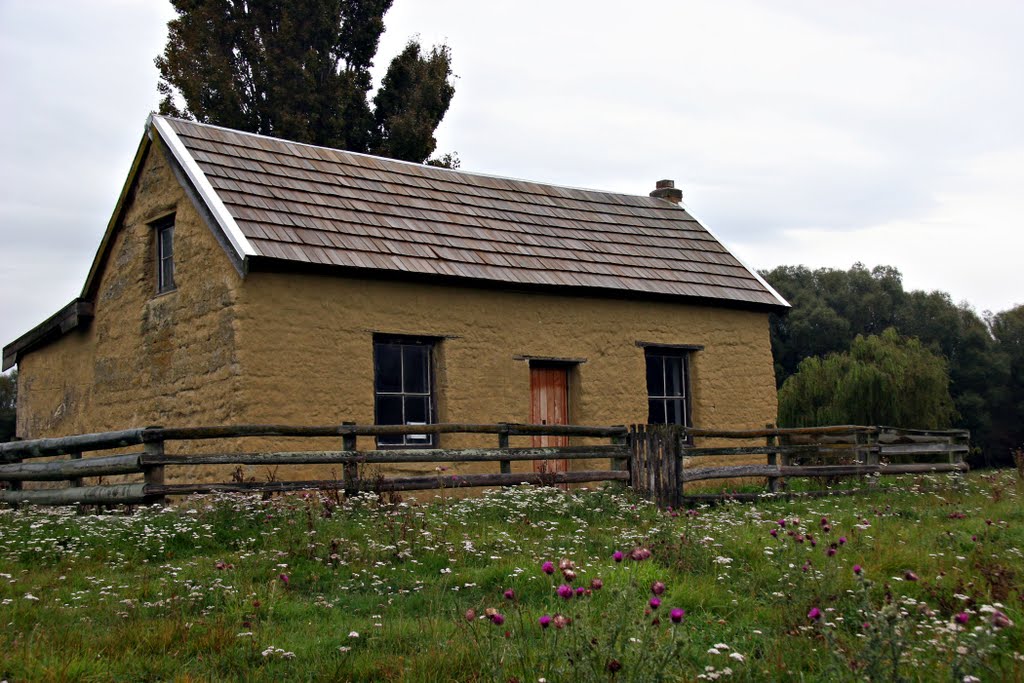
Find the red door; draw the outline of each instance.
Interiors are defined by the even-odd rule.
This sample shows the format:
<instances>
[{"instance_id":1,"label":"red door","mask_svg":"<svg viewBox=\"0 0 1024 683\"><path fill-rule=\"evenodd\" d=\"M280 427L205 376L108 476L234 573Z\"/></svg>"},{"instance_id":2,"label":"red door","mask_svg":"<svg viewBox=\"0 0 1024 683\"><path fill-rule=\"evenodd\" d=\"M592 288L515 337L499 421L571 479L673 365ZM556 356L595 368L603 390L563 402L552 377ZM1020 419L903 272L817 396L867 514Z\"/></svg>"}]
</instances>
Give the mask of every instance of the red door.
<instances>
[{"instance_id":1,"label":"red door","mask_svg":"<svg viewBox=\"0 0 1024 683\"><path fill-rule=\"evenodd\" d=\"M568 372L566 367L552 366L531 366L531 424L550 424L565 425L569 424L568 395ZM568 461L564 459L534 461L534 471L543 472L564 472L568 470ZM534 436L533 447L568 447L568 436Z\"/></svg>"}]
</instances>

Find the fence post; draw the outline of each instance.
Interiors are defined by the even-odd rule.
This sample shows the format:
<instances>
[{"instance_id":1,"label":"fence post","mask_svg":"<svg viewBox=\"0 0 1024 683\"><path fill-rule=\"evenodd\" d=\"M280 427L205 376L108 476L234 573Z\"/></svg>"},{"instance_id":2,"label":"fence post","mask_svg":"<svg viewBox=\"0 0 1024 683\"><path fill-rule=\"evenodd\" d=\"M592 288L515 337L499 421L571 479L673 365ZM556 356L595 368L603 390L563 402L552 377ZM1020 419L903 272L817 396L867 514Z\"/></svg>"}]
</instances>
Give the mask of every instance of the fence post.
<instances>
[{"instance_id":1,"label":"fence post","mask_svg":"<svg viewBox=\"0 0 1024 683\"><path fill-rule=\"evenodd\" d=\"M18 491L23 490L23 481L19 480L13 480L9 482L9 489L13 491ZM10 507L15 510L19 509L19 504L11 502ZM23 462L23 459L19 458L11 461L13 463L19 463ZM11 440L14 441L20 441L23 440L16 437Z\"/></svg>"},{"instance_id":2,"label":"fence post","mask_svg":"<svg viewBox=\"0 0 1024 683\"><path fill-rule=\"evenodd\" d=\"M345 495L350 496L357 493L356 487L356 483L358 479L358 464L354 462L343 464L343 484ZM353 456L357 454L357 436L353 433L345 433L342 437L342 450ZM352 421L344 421L341 425L348 426L352 426L356 423Z\"/></svg>"},{"instance_id":3,"label":"fence post","mask_svg":"<svg viewBox=\"0 0 1024 683\"><path fill-rule=\"evenodd\" d=\"M675 509L682 505L684 493L684 480L683 476L684 464L684 451L689 447L686 426L679 425L673 430L672 449L672 471L671 484L672 488L671 505Z\"/></svg>"},{"instance_id":4,"label":"fence post","mask_svg":"<svg viewBox=\"0 0 1024 683\"><path fill-rule=\"evenodd\" d=\"M165 470L164 465L145 465L143 469L144 482L147 486L152 485L163 485L165 482ZM151 456L165 456L165 441L161 438L153 441L148 441L143 444L145 454ZM145 498L145 504L154 504L167 505L168 501L166 496L160 495L147 495ZM148 426L146 430L161 430L163 426Z\"/></svg>"},{"instance_id":5,"label":"fence post","mask_svg":"<svg viewBox=\"0 0 1024 683\"><path fill-rule=\"evenodd\" d=\"M613 458L611 464L611 469L614 471L629 471L629 457L621 457L619 458ZM625 433L611 437L610 440L611 445L620 445L618 446L628 445L628 431Z\"/></svg>"},{"instance_id":6,"label":"fence post","mask_svg":"<svg viewBox=\"0 0 1024 683\"><path fill-rule=\"evenodd\" d=\"M767 480L767 488L770 493L777 493L780 489L780 477L776 477L769 476ZM772 448L778 445L778 438L776 434L771 434L766 437L766 448ZM767 455L767 464L772 467L778 467L778 460L776 452L772 452ZM765 426L766 429L770 430L775 428L775 424L768 422Z\"/></svg>"},{"instance_id":7,"label":"fence post","mask_svg":"<svg viewBox=\"0 0 1024 683\"><path fill-rule=\"evenodd\" d=\"M499 423L500 429L498 433L498 449L509 449L509 427L508 423ZM503 474L511 474L511 460L500 460L500 472Z\"/></svg>"}]
</instances>

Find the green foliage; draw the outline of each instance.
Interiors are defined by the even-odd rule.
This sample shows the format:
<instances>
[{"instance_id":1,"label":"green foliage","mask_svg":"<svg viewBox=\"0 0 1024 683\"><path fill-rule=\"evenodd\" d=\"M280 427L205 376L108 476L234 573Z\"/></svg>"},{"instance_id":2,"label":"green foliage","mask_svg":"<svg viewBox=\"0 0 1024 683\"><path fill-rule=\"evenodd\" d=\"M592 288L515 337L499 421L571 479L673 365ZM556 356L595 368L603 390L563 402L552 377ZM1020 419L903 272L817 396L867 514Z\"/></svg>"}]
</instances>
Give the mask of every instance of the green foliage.
<instances>
[{"instance_id":1,"label":"green foliage","mask_svg":"<svg viewBox=\"0 0 1024 683\"><path fill-rule=\"evenodd\" d=\"M951 393L958 416L953 426L970 430L973 444L980 449L981 461L986 464L1006 462L1008 443L1012 440L1013 426L1021 421L1008 406L1011 383L1011 348L989 330L996 317L983 320L966 304L955 304L946 292L903 291L900 271L883 265L869 270L859 263L847 271L784 266L762 274L794 306L787 316L771 316L771 336L777 383L781 387L803 359L847 350L855 336L875 334L894 326L900 334L917 338L930 350L944 357L948 363Z\"/></svg>"},{"instance_id":2,"label":"green foliage","mask_svg":"<svg viewBox=\"0 0 1024 683\"><path fill-rule=\"evenodd\" d=\"M437 145L432 133L444 117L453 95L450 49L443 44L422 55L419 45L411 41L391 64L371 109L367 98L372 86L371 68L384 27L383 18L393 0L311 0L283 3L270 0L171 0L178 17L168 23L168 41L163 54L154 60L160 72L161 113L298 141L418 162L426 161ZM185 103L182 109L176 103L177 95Z\"/></svg>"},{"instance_id":3,"label":"green foliage","mask_svg":"<svg viewBox=\"0 0 1024 683\"><path fill-rule=\"evenodd\" d=\"M1001 449L1024 448L1024 304L990 317L990 328L1006 361L1008 376L995 411L995 438Z\"/></svg>"},{"instance_id":4,"label":"green foliage","mask_svg":"<svg viewBox=\"0 0 1024 683\"><path fill-rule=\"evenodd\" d=\"M8 441L15 436L17 393L17 370L7 374L0 374L0 442Z\"/></svg>"},{"instance_id":5,"label":"green foliage","mask_svg":"<svg viewBox=\"0 0 1024 683\"><path fill-rule=\"evenodd\" d=\"M838 424L888 425L916 428L944 428L950 425L956 414L949 392L949 375L946 361L923 346L918 339L901 337L892 327L880 335L856 336L848 352L833 353L824 358L810 357L801 362L796 373L788 378L779 391L779 420L781 425L792 427Z\"/></svg>"}]
</instances>

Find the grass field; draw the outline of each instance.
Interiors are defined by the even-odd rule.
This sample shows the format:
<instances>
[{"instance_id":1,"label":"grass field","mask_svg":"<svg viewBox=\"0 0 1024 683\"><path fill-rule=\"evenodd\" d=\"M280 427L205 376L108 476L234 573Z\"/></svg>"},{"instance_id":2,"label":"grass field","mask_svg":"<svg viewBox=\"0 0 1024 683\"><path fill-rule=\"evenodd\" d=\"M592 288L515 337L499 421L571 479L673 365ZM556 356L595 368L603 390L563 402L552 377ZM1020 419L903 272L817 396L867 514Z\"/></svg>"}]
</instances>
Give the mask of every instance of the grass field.
<instances>
[{"instance_id":1,"label":"grass field","mask_svg":"<svg viewBox=\"0 0 1024 683\"><path fill-rule=\"evenodd\" d=\"M858 496L735 504L665 513L617 489L598 491L514 488L467 500L439 496L429 504L362 496L344 502L321 493L291 498L205 497L175 508L138 510L133 514L75 515L73 511L0 511L0 678L10 681L404 680L421 681L865 680L1024 681L1024 488L1014 472L894 479Z\"/></svg>"}]
</instances>

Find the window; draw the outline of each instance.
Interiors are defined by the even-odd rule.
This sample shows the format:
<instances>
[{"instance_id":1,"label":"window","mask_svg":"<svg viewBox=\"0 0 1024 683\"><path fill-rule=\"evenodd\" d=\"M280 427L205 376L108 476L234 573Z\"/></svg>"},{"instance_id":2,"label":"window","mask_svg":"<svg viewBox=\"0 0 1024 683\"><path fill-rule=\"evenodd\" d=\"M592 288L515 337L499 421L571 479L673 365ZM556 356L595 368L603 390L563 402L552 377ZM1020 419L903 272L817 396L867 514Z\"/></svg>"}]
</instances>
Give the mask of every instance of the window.
<instances>
[{"instance_id":1,"label":"window","mask_svg":"<svg viewBox=\"0 0 1024 683\"><path fill-rule=\"evenodd\" d=\"M432 354L434 343L433 339L378 337L374 341L375 413L375 423L382 425L400 425L427 424L434 421L434 406L432 367ZM397 446L428 447L434 445L435 437L429 434L409 434L393 436L380 436L377 441L379 446Z\"/></svg>"},{"instance_id":2,"label":"window","mask_svg":"<svg viewBox=\"0 0 1024 683\"><path fill-rule=\"evenodd\" d=\"M156 259L157 293L159 294L175 290L174 273L173 242L174 232L174 219L171 217L154 224L154 228L156 243Z\"/></svg>"},{"instance_id":3,"label":"window","mask_svg":"<svg viewBox=\"0 0 1024 683\"><path fill-rule=\"evenodd\" d=\"M648 424L677 424L690 427L689 382L689 353L683 350L654 347L647 347L645 351L646 359L646 375L649 411Z\"/></svg>"}]
</instances>

